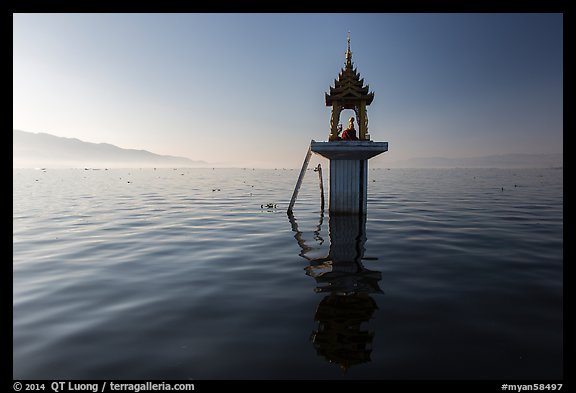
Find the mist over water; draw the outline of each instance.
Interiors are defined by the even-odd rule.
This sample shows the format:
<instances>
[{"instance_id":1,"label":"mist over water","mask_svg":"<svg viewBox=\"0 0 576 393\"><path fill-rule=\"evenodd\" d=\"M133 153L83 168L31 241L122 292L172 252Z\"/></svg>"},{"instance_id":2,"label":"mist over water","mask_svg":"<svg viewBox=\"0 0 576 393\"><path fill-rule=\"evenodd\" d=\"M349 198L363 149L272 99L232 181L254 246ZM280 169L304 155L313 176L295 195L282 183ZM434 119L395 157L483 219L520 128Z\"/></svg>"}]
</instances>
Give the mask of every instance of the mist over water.
<instances>
[{"instance_id":1,"label":"mist over water","mask_svg":"<svg viewBox=\"0 0 576 393\"><path fill-rule=\"evenodd\" d=\"M317 173L307 172L292 218L285 213L298 174L298 170L186 169L51 169L45 170L15 169L13 173L13 379L428 379L541 379L562 377L563 318L562 310L563 210L563 169L369 169L367 219L334 217L321 212ZM325 169L324 187L329 185Z\"/></svg>"}]
</instances>

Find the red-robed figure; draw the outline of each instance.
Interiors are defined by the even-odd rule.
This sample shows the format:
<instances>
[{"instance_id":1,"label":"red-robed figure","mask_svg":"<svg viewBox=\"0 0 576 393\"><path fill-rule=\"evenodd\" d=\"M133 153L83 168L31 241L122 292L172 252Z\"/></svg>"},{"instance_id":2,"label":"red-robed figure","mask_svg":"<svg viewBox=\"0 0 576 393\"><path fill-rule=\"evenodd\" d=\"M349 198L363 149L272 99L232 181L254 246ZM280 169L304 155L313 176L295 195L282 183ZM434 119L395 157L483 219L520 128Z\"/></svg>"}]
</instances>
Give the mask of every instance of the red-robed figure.
<instances>
[{"instance_id":1,"label":"red-robed figure","mask_svg":"<svg viewBox=\"0 0 576 393\"><path fill-rule=\"evenodd\" d=\"M354 127L354 117L350 117L349 121L349 125L347 129L345 129L342 133L341 139L344 140L358 140L357 136L356 135L356 131Z\"/></svg>"}]
</instances>

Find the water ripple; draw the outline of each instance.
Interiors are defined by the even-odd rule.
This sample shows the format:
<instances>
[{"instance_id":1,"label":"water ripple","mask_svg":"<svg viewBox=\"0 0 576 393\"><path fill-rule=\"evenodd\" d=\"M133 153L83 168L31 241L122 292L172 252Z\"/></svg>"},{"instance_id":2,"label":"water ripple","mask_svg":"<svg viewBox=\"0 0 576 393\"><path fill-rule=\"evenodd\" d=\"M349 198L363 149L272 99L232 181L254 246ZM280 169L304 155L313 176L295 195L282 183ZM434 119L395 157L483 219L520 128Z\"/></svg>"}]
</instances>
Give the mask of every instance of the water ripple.
<instances>
[{"instance_id":1,"label":"water ripple","mask_svg":"<svg viewBox=\"0 0 576 393\"><path fill-rule=\"evenodd\" d=\"M320 216L317 174L307 175L294 211L299 230L295 233L285 213L298 171L179 169L46 170L14 170L13 213L13 378L18 379L109 379L264 378L507 379L562 378L563 208L562 170L434 169L369 170L369 208L363 264L371 278L377 273L383 294L372 295L377 308L363 324L373 336L369 361L351 367L345 374L326 359L326 348L310 337L333 325L315 320L343 310L329 309L310 272L330 272L337 264L334 260L336 230L330 233L329 216ZM311 269L312 260L333 257ZM261 207L269 203L277 204L276 208Z\"/></svg>"}]
</instances>

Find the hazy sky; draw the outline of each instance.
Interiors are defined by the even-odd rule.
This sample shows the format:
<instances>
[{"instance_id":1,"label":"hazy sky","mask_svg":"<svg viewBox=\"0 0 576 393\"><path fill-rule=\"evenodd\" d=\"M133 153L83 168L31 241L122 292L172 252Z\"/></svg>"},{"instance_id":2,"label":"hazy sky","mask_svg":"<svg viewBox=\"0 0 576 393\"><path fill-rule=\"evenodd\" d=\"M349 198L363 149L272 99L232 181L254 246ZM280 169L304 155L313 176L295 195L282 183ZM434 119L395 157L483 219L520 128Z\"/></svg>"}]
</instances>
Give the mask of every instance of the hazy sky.
<instances>
[{"instance_id":1,"label":"hazy sky","mask_svg":"<svg viewBox=\"0 0 576 393\"><path fill-rule=\"evenodd\" d=\"M345 63L346 35L351 30L353 62L376 97L368 108L369 130L374 140L389 142L390 151L374 159L378 164L414 157L459 157L514 153L561 153L563 144L563 14L15 14L13 36L13 128L26 131L41 132L93 142L101 142L213 162L225 162L241 166L300 167L310 139L326 140L329 132L330 108L325 106L324 96ZM352 111L343 111L341 120L344 126Z\"/></svg>"}]
</instances>

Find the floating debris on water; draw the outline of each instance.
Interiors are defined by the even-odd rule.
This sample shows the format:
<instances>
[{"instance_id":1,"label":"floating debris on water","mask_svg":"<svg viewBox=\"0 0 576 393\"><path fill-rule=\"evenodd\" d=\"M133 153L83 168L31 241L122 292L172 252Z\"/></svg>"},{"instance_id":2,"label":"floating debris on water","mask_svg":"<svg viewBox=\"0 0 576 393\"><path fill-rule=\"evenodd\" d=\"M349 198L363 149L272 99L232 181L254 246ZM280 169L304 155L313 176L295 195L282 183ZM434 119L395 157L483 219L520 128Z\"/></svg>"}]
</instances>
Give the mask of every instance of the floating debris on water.
<instances>
[{"instance_id":1,"label":"floating debris on water","mask_svg":"<svg viewBox=\"0 0 576 393\"><path fill-rule=\"evenodd\" d=\"M261 208L277 208L277 204L273 203L270 203L266 204L261 204Z\"/></svg>"}]
</instances>

